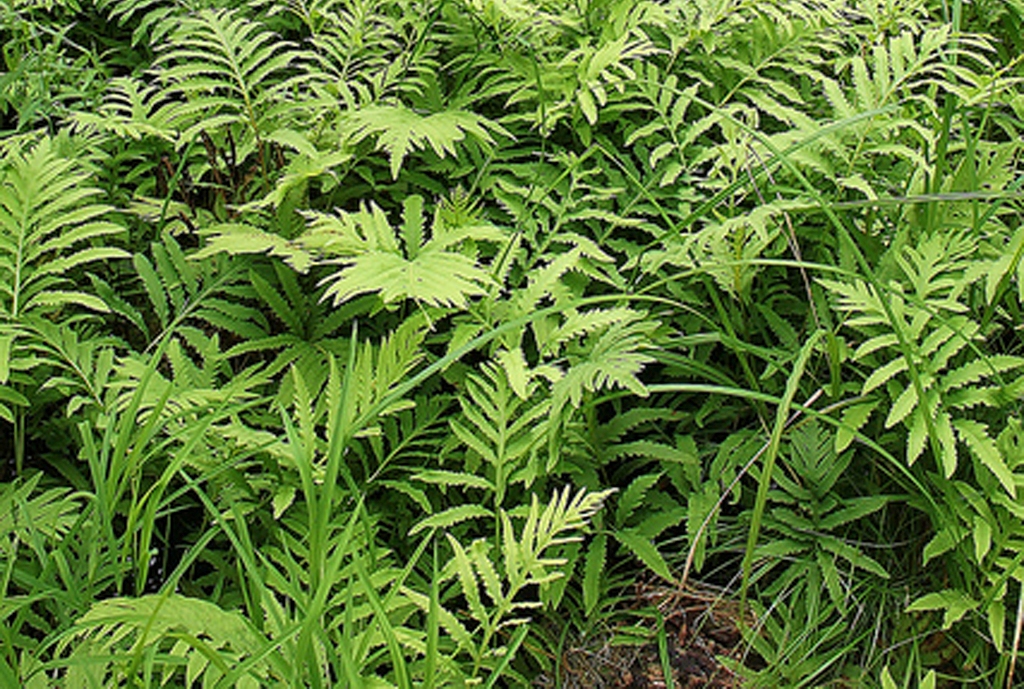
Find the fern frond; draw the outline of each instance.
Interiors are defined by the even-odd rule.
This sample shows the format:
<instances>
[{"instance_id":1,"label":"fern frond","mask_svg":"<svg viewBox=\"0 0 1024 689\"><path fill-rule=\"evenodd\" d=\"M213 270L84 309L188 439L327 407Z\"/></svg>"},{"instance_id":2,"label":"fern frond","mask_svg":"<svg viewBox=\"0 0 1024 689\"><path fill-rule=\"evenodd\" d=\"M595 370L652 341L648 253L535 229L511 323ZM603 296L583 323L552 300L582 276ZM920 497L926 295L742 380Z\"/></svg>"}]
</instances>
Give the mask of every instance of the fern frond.
<instances>
[{"instance_id":1,"label":"fern frond","mask_svg":"<svg viewBox=\"0 0 1024 689\"><path fill-rule=\"evenodd\" d=\"M132 39L132 45L138 45L144 42L158 43L176 28L178 17L191 9L186 2L166 2L162 0L98 0L97 5L99 9L108 11L112 19L116 20L119 25L123 26L129 23L135 23Z\"/></svg>"},{"instance_id":2,"label":"fern frond","mask_svg":"<svg viewBox=\"0 0 1024 689\"><path fill-rule=\"evenodd\" d=\"M67 325L59 326L43 319L35 319L26 329L26 347L30 348L38 358L39 363L46 363L54 368L40 388L58 390L67 400L66 413L68 417L84 407L103 408L105 390L114 373L115 340L80 332L76 329Z\"/></svg>"},{"instance_id":3,"label":"fern frond","mask_svg":"<svg viewBox=\"0 0 1024 689\"><path fill-rule=\"evenodd\" d=\"M405 248L400 247L396 233L379 207L372 205L354 213L340 211L335 214L311 214L310 230L299 239L302 244L327 256L327 262L341 264L342 268L323 282L328 286L323 298L333 298L336 305L360 294L378 292L385 303L409 299L436 306L464 307L469 297L486 294L484 287L491 284L490 277L474 258L449 249L476 235L478 239L493 240L492 228L478 228L455 238L437 230L431 238L420 241L408 234ZM422 204L405 204L404 227L422 226Z\"/></svg>"},{"instance_id":4,"label":"fern frond","mask_svg":"<svg viewBox=\"0 0 1024 689\"><path fill-rule=\"evenodd\" d=\"M894 257L902 278L892 283L887 305L874 287L860 280L849 282L821 281L840 297L839 308L852 313L846 324L870 335L856 350L855 359L876 358L876 367L864 380L862 395L884 387L892 401L884 423L886 429L902 423L907 430L906 457L909 464L915 461L930 443L939 456L935 458L948 478L957 470L957 441L964 443L979 466L996 475L1007 490L1013 490L1005 459L996 451L983 422L964 416L965 411L977 406L995 404L997 399L1008 394L1006 386L987 388L978 384L1024 366L1024 359L1006 355L989 356L978 348L980 325L971 319L963 297L982 274L970 268L978 250L973 241L960 232L937 232L912 247L905 247ZM845 447L852 439L853 431L866 423L875 402L852 406L844 416L844 425L837 436L837 447Z\"/></svg>"},{"instance_id":5,"label":"fern frond","mask_svg":"<svg viewBox=\"0 0 1024 689\"><path fill-rule=\"evenodd\" d=\"M121 138L139 139L150 136L172 141L176 139L179 104L165 99L157 86L144 84L134 78L121 77L111 80L103 105L95 112L75 111L70 118L74 128L79 130L107 132Z\"/></svg>"},{"instance_id":6,"label":"fern frond","mask_svg":"<svg viewBox=\"0 0 1024 689\"><path fill-rule=\"evenodd\" d=\"M491 132L511 137L501 126L477 114L461 110L449 110L422 115L404 105L369 105L345 114L341 127L343 136L354 145L370 137L376 137L376 148L389 154L391 174L396 179L406 157L415 150L431 149L438 157L456 156L456 144L464 140L467 135L484 144L495 144Z\"/></svg>"},{"instance_id":7,"label":"fern frond","mask_svg":"<svg viewBox=\"0 0 1024 689\"><path fill-rule=\"evenodd\" d=\"M102 218L112 209L92 200L101 191L89 185L89 174L76 162L61 157L50 139L44 139L24 155L13 153L0 162L0 317L16 321L28 313L45 313L61 307L76 306L95 311L108 311L107 307L97 296L74 288L70 279L76 269L91 263L128 257L124 250L108 245L109 237L122 233L123 228Z\"/></svg>"},{"instance_id":8,"label":"fern frond","mask_svg":"<svg viewBox=\"0 0 1024 689\"><path fill-rule=\"evenodd\" d=\"M188 657L189 683L200 673L208 681L214 681L263 647L266 640L240 613L226 611L207 601L171 594L145 596L138 598L113 598L99 602L77 620L74 632L61 642L60 651L72 648L67 678L70 686L89 686L87 678L115 685L130 679L127 674L135 655L129 650L162 649L173 657ZM251 664L248 674L253 681L268 680L269 666L265 659ZM101 666L82 668L76 663L78 657L104 656ZM166 680L181 666L175 661L162 667Z\"/></svg>"},{"instance_id":9,"label":"fern frond","mask_svg":"<svg viewBox=\"0 0 1024 689\"><path fill-rule=\"evenodd\" d=\"M645 38L633 39L627 32L620 37L597 46L582 47L568 53L561 62L560 68L575 68L577 85L575 95L579 108L591 126L598 122L598 109L608 104L608 87L621 91L625 83L636 79L637 75L631 64L658 52L652 43Z\"/></svg>"},{"instance_id":10,"label":"fern frond","mask_svg":"<svg viewBox=\"0 0 1024 689\"><path fill-rule=\"evenodd\" d=\"M178 242L169 234L164 234L161 241L150 244L149 257L141 252L133 257L133 263L153 311L158 320L159 329L153 339L158 339L164 332L185 326L191 321L201 321L217 329L233 333L244 338L264 338L267 334L267 322L262 312L248 305L240 297L249 296L249 290L241 285L244 275L241 264L231 264L222 259L202 261L196 260L202 256L195 254L187 256Z\"/></svg>"},{"instance_id":11,"label":"fern frond","mask_svg":"<svg viewBox=\"0 0 1024 689\"><path fill-rule=\"evenodd\" d=\"M653 321L615 323L593 338L592 348L571 365L563 378L554 385L553 407L557 409L566 401L570 401L575 407L580 405L584 392L596 392L602 389L620 387L640 396L647 396L647 389L638 377L645 365L655 360L642 351L650 347L649 335L659 325Z\"/></svg>"},{"instance_id":12,"label":"fern frond","mask_svg":"<svg viewBox=\"0 0 1024 689\"><path fill-rule=\"evenodd\" d=\"M80 497L65 488L52 488L37 494L36 490L43 474L37 472L29 479L8 484L0 484L0 538L5 545L12 536L25 543L33 543L39 535L49 539L58 539L73 527L78 519L78 513L81 508Z\"/></svg>"},{"instance_id":13,"label":"fern frond","mask_svg":"<svg viewBox=\"0 0 1024 689\"><path fill-rule=\"evenodd\" d=\"M511 520L506 513L502 513L502 550L507 576L515 589L529 582L543 583L555 577L563 576L561 572L548 570L564 562L557 558L544 557L544 553L553 546L581 539L577 534L566 536L566 532L580 530L602 506L605 500L614 491L590 492L581 489L573 495L571 487L567 486L563 491L554 493L550 502L542 509L535 495L532 499L529 511L521 532L517 539Z\"/></svg>"},{"instance_id":14,"label":"fern frond","mask_svg":"<svg viewBox=\"0 0 1024 689\"><path fill-rule=\"evenodd\" d=\"M425 530L439 528L444 529L470 520L493 516L493 512L481 506L472 504L463 504L443 510L417 523L410 531L410 536Z\"/></svg>"},{"instance_id":15,"label":"fern frond","mask_svg":"<svg viewBox=\"0 0 1024 689\"><path fill-rule=\"evenodd\" d=\"M496 492L495 503L501 505L507 486L516 481L530 482L531 477L518 471L524 468L543 440L546 428L543 421L549 409L548 400L530 401L535 384L526 388L527 395L525 399L516 394L505 373L494 364L483 364L481 375L471 373L465 380L467 394L460 398L462 417L450 421L452 431L461 442L489 465L489 478Z\"/></svg>"},{"instance_id":16,"label":"fern frond","mask_svg":"<svg viewBox=\"0 0 1024 689\"><path fill-rule=\"evenodd\" d=\"M185 100L181 112L196 119L195 125L182 136L188 141L195 139L199 128L210 132L219 124L244 123L259 142L273 124L267 117L283 86L285 74L299 56L292 46L257 23L242 16L235 10L206 10L184 17L164 48L156 63L160 68L160 78L165 85L165 95Z\"/></svg>"}]
</instances>

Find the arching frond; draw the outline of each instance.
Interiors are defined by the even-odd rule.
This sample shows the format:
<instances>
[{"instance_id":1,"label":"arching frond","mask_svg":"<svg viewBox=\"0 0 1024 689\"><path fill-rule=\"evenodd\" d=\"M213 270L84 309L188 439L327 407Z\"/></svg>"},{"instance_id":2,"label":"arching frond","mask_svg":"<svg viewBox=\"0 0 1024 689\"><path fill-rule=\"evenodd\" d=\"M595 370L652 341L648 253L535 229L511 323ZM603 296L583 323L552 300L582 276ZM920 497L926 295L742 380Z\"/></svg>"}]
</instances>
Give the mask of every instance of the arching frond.
<instances>
[{"instance_id":1,"label":"arching frond","mask_svg":"<svg viewBox=\"0 0 1024 689\"><path fill-rule=\"evenodd\" d=\"M30 313L43 313L70 306L76 306L95 311L107 311L106 305L94 295L84 291L70 279L78 268L94 262L128 257L124 250L107 244L110 237L124 231L122 227L104 218L112 209L94 200L101 191L89 185L89 174L81 165L60 155L52 140L45 138L25 154L11 153L0 162L0 319L17 321Z\"/></svg>"},{"instance_id":2,"label":"arching frond","mask_svg":"<svg viewBox=\"0 0 1024 689\"><path fill-rule=\"evenodd\" d=\"M177 112L195 122L193 129L213 130L220 126L242 123L258 141L271 130L273 123L268 117L279 97L289 68L299 56L292 46L257 23L232 10L203 10L193 16L185 17L166 43L157 63L166 94L184 99ZM197 131L185 130L184 140L193 140Z\"/></svg>"}]
</instances>

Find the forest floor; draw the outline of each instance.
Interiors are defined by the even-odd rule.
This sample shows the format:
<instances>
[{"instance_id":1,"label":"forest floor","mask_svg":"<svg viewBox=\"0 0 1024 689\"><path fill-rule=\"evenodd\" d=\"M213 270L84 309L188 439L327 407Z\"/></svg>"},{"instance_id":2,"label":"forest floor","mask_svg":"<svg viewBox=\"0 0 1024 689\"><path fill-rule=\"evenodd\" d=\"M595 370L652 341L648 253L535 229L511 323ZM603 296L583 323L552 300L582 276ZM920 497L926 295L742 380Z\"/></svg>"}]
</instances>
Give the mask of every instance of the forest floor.
<instances>
[{"instance_id":1,"label":"forest floor","mask_svg":"<svg viewBox=\"0 0 1024 689\"><path fill-rule=\"evenodd\" d=\"M743 657L746 650L741 638L738 606L721 591L706 587L690 587L681 591L672 587L637 584L634 604L649 611L657 608L665 629L664 652L658 642L657 622L650 620L645 621L655 640L645 643L635 644L616 642L624 636L614 629L600 638L577 644L563 653L559 684L566 689L657 689L670 686L665 677L665 664L671 670L672 686L678 689L706 688L711 689L726 689L740 686L739 677L729 666L757 660Z\"/></svg>"}]
</instances>

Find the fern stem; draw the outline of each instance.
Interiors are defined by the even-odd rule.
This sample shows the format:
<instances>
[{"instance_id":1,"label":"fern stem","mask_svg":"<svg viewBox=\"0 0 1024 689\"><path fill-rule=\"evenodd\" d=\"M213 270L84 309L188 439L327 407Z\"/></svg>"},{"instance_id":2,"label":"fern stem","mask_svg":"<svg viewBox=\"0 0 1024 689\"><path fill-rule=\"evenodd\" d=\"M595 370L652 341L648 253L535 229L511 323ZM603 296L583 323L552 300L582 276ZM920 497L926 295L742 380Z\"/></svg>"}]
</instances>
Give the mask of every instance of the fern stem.
<instances>
[{"instance_id":1,"label":"fern stem","mask_svg":"<svg viewBox=\"0 0 1024 689\"><path fill-rule=\"evenodd\" d=\"M24 474L25 447L26 433L26 420L27 412L20 407L15 409L14 413L13 434L13 450L15 462L15 476L21 478Z\"/></svg>"}]
</instances>

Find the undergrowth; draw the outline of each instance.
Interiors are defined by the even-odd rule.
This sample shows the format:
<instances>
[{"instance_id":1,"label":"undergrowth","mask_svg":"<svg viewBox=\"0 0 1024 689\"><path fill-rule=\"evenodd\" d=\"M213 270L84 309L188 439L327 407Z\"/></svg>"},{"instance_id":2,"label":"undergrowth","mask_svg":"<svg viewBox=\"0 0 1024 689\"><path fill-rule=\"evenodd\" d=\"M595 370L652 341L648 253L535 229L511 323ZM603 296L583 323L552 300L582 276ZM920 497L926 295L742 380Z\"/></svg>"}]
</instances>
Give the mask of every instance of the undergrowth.
<instances>
[{"instance_id":1,"label":"undergrowth","mask_svg":"<svg viewBox=\"0 0 1024 689\"><path fill-rule=\"evenodd\" d=\"M0 0L0 383L0 685L14 687L273 687L626 686L614 648L650 648L664 684L682 683L676 646L724 615L737 638L708 657L738 687L1014 687L1024 614L1024 468L1022 310L1024 299L1022 2L883 0L251 0Z\"/></svg>"}]
</instances>

